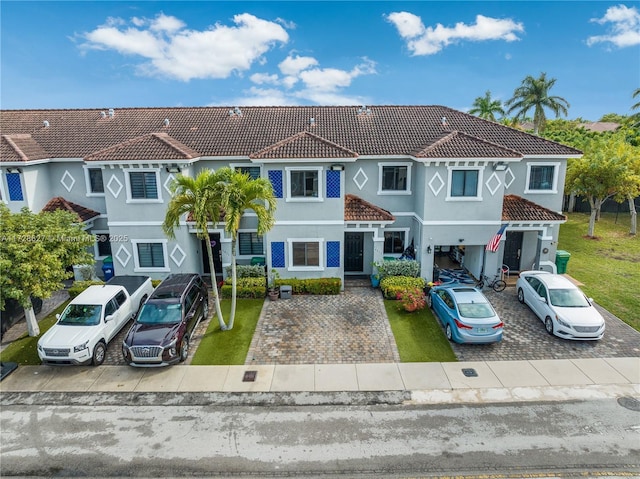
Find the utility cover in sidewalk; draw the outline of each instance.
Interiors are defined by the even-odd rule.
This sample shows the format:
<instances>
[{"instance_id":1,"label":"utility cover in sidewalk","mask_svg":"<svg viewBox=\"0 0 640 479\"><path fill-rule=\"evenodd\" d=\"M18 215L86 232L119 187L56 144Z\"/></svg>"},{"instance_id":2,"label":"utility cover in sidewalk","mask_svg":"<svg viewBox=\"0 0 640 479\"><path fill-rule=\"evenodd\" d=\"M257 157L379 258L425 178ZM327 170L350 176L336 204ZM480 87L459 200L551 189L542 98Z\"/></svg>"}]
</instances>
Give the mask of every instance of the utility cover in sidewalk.
<instances>
[{"instance_id":1,"label":"utility cover in sidewalk","mask_svg":"<svg viewBox=\"0 0 640 479\"><path fill-rule=\"evenodd\" d=\"M257 374L257 371L253 370L249 370L251 371L245 371L242 382L254 382L256 378Z\"/></svg>"},{"instance_id":2,"label":"utility cover in sidewalk","mask_svg":"<svg viewBox=\"0 0 640 479\"><path fill-rule=\"evenodd\" d=\"M462 371L465 377L478 377L478 374L476 370L472 368L463 368Z\"/></svg>"}]
</instances>

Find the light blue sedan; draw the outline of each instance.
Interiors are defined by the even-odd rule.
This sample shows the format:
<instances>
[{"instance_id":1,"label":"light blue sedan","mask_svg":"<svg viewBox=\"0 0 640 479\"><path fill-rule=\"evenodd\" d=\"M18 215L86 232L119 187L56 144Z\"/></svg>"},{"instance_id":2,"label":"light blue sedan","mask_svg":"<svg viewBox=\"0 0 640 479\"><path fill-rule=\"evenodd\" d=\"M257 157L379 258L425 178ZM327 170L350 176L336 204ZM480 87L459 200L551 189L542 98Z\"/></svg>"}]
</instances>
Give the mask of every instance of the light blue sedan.
<instances>
[{"instance_id":1,"label":"light blue sedan","mask_svg":"<svg viewBox=\"0 0 640 479\"><path fill-rule=\"evenodd\" d=\"M477 288L459 284L443 286L436 286L431 289L427 298L429 304L444 327L446 336L449 340L459 343L490 343L502 341L504 324L499 317L485 296Z\"/></svg>"}]
</instances>

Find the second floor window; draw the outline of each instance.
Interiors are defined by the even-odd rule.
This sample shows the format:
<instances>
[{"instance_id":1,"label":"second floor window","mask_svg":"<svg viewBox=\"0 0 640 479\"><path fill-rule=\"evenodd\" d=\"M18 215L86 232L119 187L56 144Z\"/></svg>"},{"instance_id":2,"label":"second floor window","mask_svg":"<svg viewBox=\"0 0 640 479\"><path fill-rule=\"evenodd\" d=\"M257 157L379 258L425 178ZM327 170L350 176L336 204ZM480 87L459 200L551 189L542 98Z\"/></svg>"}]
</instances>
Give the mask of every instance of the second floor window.
<instances>
[{"instance_id":1,"label":"second floor window","mask_svg":"<svg viewBox=\"0 0 640 479\"><path fill-rule=\"evenodd\" d=\"M318 197L318 171L312 170L305 170L301 171L290 171L291 189L291 197Z\"/></svg>"},{"instance_id":2,"label":"second floor window","mask_svg":"<svg viewBox=\"0 0 640 479\"><path fill-rule=\"evenodd\" d=\"M528 188L531 190L552 190L553 188L555 171L555 167L551 165L532 165L530 169L529 181Z\"/></svg>"},{"instance_id":3,"label":"second floor window","mask_svg":"<svg viewBox=\"0 0 640 479\"><path fill-rule=\"evenodd\" d=\"M479 170L453 170L451 173L451 197L478 197L478 182Z\"/></svg>"},{"instance_id":4,"label":"second floor window","mask_svg":"<svg viewBox=\"0 0 640 479\"><path fill-rule=\"evenodd\" d=\"M129 177L131 189L131 199L158 199L157 177L156 172L149 171L147 172L129 172Z\"/></svg>"},{"instance_id":5,"label":"second floor window","mask_svg":"<svg viewBox=\"0 0 640 479\"><path fill-rule=\"evenodd\" d=\"M408 170L407 166L383 166L382 171L382 190L399 191L403 191L407 190L407 176L408 178L407 170Z\"/></svg>"},{"instance_id":6,"label":"second floor window","mask_svg":"<svg viewBox=\"0 0 640 479\"><path fill-rule=\"evenodd\" d=\"M89 190L90 193L104 193L103 177L102 173L102 169L98 168L88 168Z\"/></svg>"},{"instance_id":7,"label":"second floor window","mask_svg":"<svg viewBox=\"0 0 640 479\"><path fill-rule=\"evenodd\" d=\"M256 179L261 177L261 170L260 166L239 166L235 168L237 169L236 170L242 173L247 173L252 179Z\"/></svg>"}]
</instances>

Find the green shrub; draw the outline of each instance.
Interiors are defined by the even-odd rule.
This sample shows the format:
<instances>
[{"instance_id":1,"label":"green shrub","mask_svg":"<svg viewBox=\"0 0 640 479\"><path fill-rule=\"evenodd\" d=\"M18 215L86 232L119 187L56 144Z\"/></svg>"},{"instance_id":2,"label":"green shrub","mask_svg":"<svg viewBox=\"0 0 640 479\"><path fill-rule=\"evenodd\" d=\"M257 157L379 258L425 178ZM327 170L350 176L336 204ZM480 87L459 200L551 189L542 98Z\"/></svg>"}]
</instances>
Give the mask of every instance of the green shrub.
<instances>
[{"instance_id":1,"label":"green shrub","mask_svg":"<svg viewBox=\"0 0 640 479\"><path fill-rule=\"evenodd\" d=\"M259 277L264 278L265 276L265 265L236 265L236 272L237 278L250 278L248 277L257 278ZM227 276L231 277L232 273L230 265L226 269Z\"/></svg>"},{"instance_id":2,"label":"green shrub","mask_svg":"<svg viewBox=\"0 0 640 479\"><path fill-rule=\"evenodd\" d=\"M154 289L163 281L159 279L152 279L151 282Z\"/></svg>"},{"instance_id":3,"label":"green shrub","mask_svg":"<svg viewBox=\"0 0 640 479\"><path fill-rule=\"evenodd\" d=\"M264 298L266 291L266 281L264 276L260 277L245 277L237 279L237 291L236 293L238 298ZM221 291L222 298L231 298L232 294L232 282L231 278L227 278L224 285L222 286Z\"/></svg>"},{"instance_id":4,"label":"green shrub","mask_svg":"<svg viewBox=\"0 0 640 479\"><path fill-rule=\"evenodd\" d=\"M374 263L374 265L377 269L380 277L382 280L386 277L393 276L418 277L420 273L420 263L415 260L385 260L385 261Z\"/></svg>"},{"instance_id":5,"label":"green shrub","mask_svg":"<svg viewBox=\"0 0 640 479\"><path fill-rule=\"evenodd\" d=\"M288 278L284 279L280 278L275 280L275 286L290 285L292 288L292 293L295 294L331 295L340 294L341 282L340 278L312 278L308 279Z\"/></svg>"},{"instance_id":6,"label":"green shrub","mask_svg":"<svg viewBox=\"0 0 640 479\"><path fill-rule=\"evenodd\" d=\"M75 281L68 291L70 298L73 299L85 290L92 285L103 285L105 282L98 280L89 280L85 281Z\"/></svg>"},{"instance_id":7,"label":"green shrub","mask_svg":"<svg viewBox=\"0 0 640 479\"><path fill-rule=\"evenodd\" d=\"M425 282L424 278L403 276L388 276L381 280L380 285L384 298L389 299L396 299L399 295L416 288L423 289L425 286Z\"/></svg>"}]
</instances>

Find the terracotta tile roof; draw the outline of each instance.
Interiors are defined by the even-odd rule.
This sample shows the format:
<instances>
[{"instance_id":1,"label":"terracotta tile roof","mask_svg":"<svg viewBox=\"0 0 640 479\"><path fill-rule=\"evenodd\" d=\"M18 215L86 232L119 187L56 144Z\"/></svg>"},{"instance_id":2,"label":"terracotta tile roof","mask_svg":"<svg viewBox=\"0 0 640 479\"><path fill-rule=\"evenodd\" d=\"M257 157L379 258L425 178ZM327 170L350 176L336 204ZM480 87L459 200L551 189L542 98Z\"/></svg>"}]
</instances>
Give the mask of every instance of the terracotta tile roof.
<instances>
[{"instance_id":1,"label":"terracotta tile roof","mask_svg":"<svg viewBox=\"0 0 640 479\"><path fill-rule=\"evenodd\" d=\"M553 222L566 221L566 216L543 207L535 203L516 195L505 195L503 201L502 220L509 222Z\"/></svg>"},{"instance_id":2,"label":"terracotta tile roof","mask_svg":"<svg viewBox=\"0 0 640 479\"><path fill-rule=\"evenodd\" d=\"M200 156L200 154L171 137L166 133L151 133L135 138L131 139L96 152L84 158L87 161L107 161L130 160L152 159L157 160L172 160L191 159Z\"/></svg>"},{"instance_id":3,"label":"terracotta tile roof","mask_svg":"<svg viewBox=\"0 0 640 479\"><path fill-rule=\"evenodd\" d=\"M87 221L95 217L100 215L100 213L67 200L62 197L54 197L43 207L42 211L49 212L60 210L68 211L77 214L81 222Z\"/></svg>"},{"instance_id":4,"label":"terracotta tile roof","mask_svg":"<svg viewBox=\"0 0 640 479\"><path fill-rule=\"evenodd\" d=\"M522 158L523 155L511 149L503 147L486 140L458 131L454 131L444 135L430 145L423 149L414 153L414 156L421 158Z\"/></svg>"},{"instance_id":5,"label":"terracotta tile roof","mask_svg":"<svg viewBox=\"0 0 640 479\"><path fill-rule=\"evenodd\" d=\"M368 222L395 221L395 217L385 210L355 195L349 194L345 194L344 213L344 220L347 221Z\"/></svg>"},{"instance_id":6,"label":"terracotta tile roof","mask_svg":"<svg viewBox=\"0 0 640 479\"><path fill-rule=\"evenodd\" d=\"M19 134L2 135L0 150L0 159L3 161L26 161L49 158L44 149L38 144L30 134Z\"/></svg>"},{"instance_id":7,"label":"terracotta tile roof","mask_svg":"<svg viewBox=\"0 0 640 479\"><path fill-rule=\"evenodd\" d=\"M254 154L249 155L253 159L275 159L298 158L357 158L357 153L307 131L303 131L294 135L264 149Z\"/></svg>"},{"instance_id":8,"label":"terracotta tile roof","mask_svg":"<svg viewBox=\"0 0 640 479\"><path fill-rule=\"evenodd\" d=\"M324 141L360 156L369 155L377 156L408 155L424 150L446 134L456 131L525 155L580 155L578 150L511 128L442 106L370 106L370 114L358 114L358 106L284 106L280 107L243 107L241 116L230 114L228 108L221 107L129 108L115 109L113 117L101 114L105 110L95 109L61 110L2 110L0 116L0 130L4 135L29 134L46 154L45 158L84 158L128 141L155 133L165 133L195 154L214 157L247 156L254 155L304 131L311 133ZM453 155L457 158L473 155L475 150L467 151L470 145L461 140L457 148L453 144L439 154ZM313 149L305 154L311 159L326 154L326 147L321 148L307 136L304 140ZM140 149L141 160L148 160L154 152ZM4 153L11 154L4 147L0 152L2 161L8 161ZM493 150L494 154L505 155L504 151ZM314 124L310 125L310 118L314 118ZM442 123L443 116L446 120L444 127ZM36 159L40 154L28 158Z\"/></svg>"}]
</instances>

